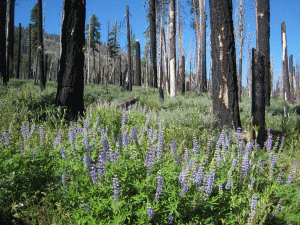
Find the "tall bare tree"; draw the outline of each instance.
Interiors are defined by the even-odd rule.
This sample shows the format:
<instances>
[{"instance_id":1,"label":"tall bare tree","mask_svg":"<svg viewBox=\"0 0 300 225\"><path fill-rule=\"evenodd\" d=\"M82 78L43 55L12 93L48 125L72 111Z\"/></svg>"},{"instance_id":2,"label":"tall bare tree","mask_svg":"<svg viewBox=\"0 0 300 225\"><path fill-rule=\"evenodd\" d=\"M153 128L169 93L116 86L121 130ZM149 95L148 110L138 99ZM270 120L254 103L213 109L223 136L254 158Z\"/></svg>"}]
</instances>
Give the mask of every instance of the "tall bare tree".
<instances>
[{"instance_id":1,"label":"tall bare tree","mask_svg":"<svg viewBox=\"0 0 300 225\"><path fill-rule=\"evenodd\" d=\"M288 64L287 45L286 29L285 22L286 21L282 21L281 25L281 29L282 47L282 55L283 57L282 62L283 80L283 95L284 99L290 101L290 85L289 81Z\"/></svg>"},{"instance_id":2,"label":"tall bare tree","mask_svg":"<svg viewBox=\"0 0 300 225\"><path fill-rule=\"evenodd\" d=\"M270 80L270 0L256 0L256 46L257 50L262 52L265 56L265 79L264 83L265 87L265 97L266 101L265 102L266 106L270 105L270 92L271 87Z\"/></svg>"},{"instance_id":3,"label":"tall bare tree","mask_svg":"<svg viewBox=\"0 0 300 225\"><path fill-rule=\"evenodd\" d=\"M140 45L139 40L136 40L136 84L134 85L139 86L141 86L141 68L140 53Z\"/></svg>"},{"instance_id":4,"label":"tall bare tree","mask_svg":"<svg viewBox=\"0 0 300 225\"><path fill-rule=\"evenodd\" d=\"M7 54L6 75L6 83L8 82L10 77L13 77L14 59L14 22L15 4L15 0L10 0L8 8L9 8L8 19L8 33L7 41L8 39Z\"/></svg>"},{"instance_id":5,"label":"tall bare tree","mask_svg":"<svg viewBox=\"0 0 300 225\"><path fill-rule=\"evenodd\" d=\"M131 50L130 33L130 29L129 12L129 7L127 4L126 9L127 26L127 55L128 71L128 79L129 83L128 88L129 86L129 91L132 91L132 71Z\"/></svg>"},{"instance_id":6,"label":"tall bare tree","mask_svg":"<svg viewBox=\"0 0 300 225\"><path fill-rule=\"evenodd\" d=\"M0 2L0 59L1 57L0 64L0 72L2 76L4 85L7 85L7 81L6 64L6 30L5 32L6 26L6 13L7 1L5 0Z\"/></svg>"},{"instance_id":7,"label":"tall bare tree","mask_svg":"<svg viewBox=\"0 0 300 225\"><path fill-rule=\"evenodd\" d=\"M201 71L201 86L200 88L201 92L207 92L207 81L206 58L206 0L199 0L199 4L200 20L200 51Z\"/></svg>"},{"instance_id":8,"label":"tall bare tree","mask_svg":"<svg viewBox=\"0 0 300 225\"><path fill-rule=\"evenodd\" d=\"M43 26L42 7L42 0L38 0L38 48L39 66L39 70L40 84L41 90L45 89L46 85L46 75L44 69L44 50L43 31Z\"/></svg>"},{"instance_id":9,"label":"tall bare tree","mask_svg":"<svg viewBox=\"0 0 300 225\"><path fill-rule=\"evenodd\" d=\"M239 113L238 94L236 66L236 56L232 15L232 0L209 0L211 24L211 32L212 78L212 86L213 92L212 96L213 102L213 114L219 118L219 125L227 125L235 130L239 127L241 127L241 122Z\"/></svg>"},{"instance_id":10,"label":"tall bare tree","mask_svg":"<svg viewBox=\"0 0 300 225\"><path fill-rule=\"evenodd\" d=\"M151 62L150 79L150 86L153 87L157 88L157 63L156 44L156 1L154 0L150 0L149 2L149 6L150 26L150 58Z\"/></svg>"},{"instance_id":11,"label":"tall bare tree","mask_svg":"<svg viewBox=\"0 0 300 225\"><path fill-rule=\"evenodd\" d=\"M22 30L21 23L19 23L19 32L18 49L17 61L16 78L19 79L20 79L20 71L21 55L21 41L22 35L21 28Z\"/></svg>"},{"instance_id":12,"label":"tall bare tree","mask_svg":"<svg viewBox=\"0 0 300 225\"><path fill-rule=\"evenodd\" d=\"M170 0L170 44L170 96L171 98L175 98L176 96L176 33L175 14L175 0Z\"/></svg>"},{"instance_id":13,"label":"tall bare tree","mask_svg":"<svg viewBox=\"0 0 300 225\"><path fill-rule=\"evenodd\" d=\"M31 24L29 24L29 45L28 60L28 79L29 79L33 78L31 76Z\"/></svg>"},{"instance_id":14,"label":"tall bare tree","mask_svg":"<svg viewBox=\"0 0 300 225\"><path fill-rule=\"evenodd\" d=\"M85 37L84 33L85 27L86 5L86 0L69 0L64 2L64 12L62 34L62 53L60 62L60 70L58 76L58 85L56 99L56 104L58 105L67 107L67 119L71 121L76 120L78 115L83 113L84 109L83 93L84 89L84 76L83 72L84 62L84 52Z\"/></svg>"},{"instance_id":15,"label":"tall bare tree","mask_svg":"<svg viewBox=\"0 0 300 225\"><path fill-rule=\"evenodd\" d=\"M242 68L243 50L243 46L245 38L245 11L244 0L238 0L236 6L237 4L236 15L236 22L237 26L236 33L236 37L238 44L239 49L238 76L238 85L239 93L238 91L239 101L241 101L242 91Z\"/></svg>"},{"instance_id":16,"label":"tall bare tree","mask_svg":"<svg viewBox=\"0 0 300 225\"><path fill-rule=\"evenodd\" d=\"M293 59L293 55L290 55L289 60L289 74L290 90L290 103L293 104L294 104L294 86L293 82L294 76Z\"/></svg>"}]
</instances>

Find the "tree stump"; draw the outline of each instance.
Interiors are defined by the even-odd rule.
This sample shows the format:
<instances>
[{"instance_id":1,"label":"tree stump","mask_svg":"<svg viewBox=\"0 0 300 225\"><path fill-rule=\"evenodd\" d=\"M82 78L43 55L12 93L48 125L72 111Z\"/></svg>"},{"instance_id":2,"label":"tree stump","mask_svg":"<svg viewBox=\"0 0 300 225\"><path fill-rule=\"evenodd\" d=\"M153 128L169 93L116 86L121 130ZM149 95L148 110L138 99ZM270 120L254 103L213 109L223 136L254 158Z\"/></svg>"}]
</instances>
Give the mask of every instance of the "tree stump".
<instances>
[{"instance_id":1,"label":"tree stump","mask_svg":"<svg viewBox=\"0 0 300 225\"><path fill-rule=\"evenodd\" d=\"M136 96L132 96L134 97L131 97L122 101L118 103L117 103L116 107L120 109L121 108L125 106L127 108L128 106L133 104L136 103L137 99L138 101L138 97Z\"/></svg>"}]
</instances>

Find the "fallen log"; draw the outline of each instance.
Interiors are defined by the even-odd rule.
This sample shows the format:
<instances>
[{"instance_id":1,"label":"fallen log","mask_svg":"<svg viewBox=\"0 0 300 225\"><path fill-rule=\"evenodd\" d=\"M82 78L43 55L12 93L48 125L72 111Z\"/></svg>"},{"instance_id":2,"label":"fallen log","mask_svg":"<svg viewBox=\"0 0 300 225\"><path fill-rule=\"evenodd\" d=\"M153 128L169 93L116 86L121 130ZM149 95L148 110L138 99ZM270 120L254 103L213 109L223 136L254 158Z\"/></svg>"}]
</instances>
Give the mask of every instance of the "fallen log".
<instances>
[{"instance_id":1,"label":"fallen log","mask_svg":"<svg viewBox=\"0 0 300 225\"><path fill-rule=\"evenodd\" d=\"M138 101L138 97L136 96L132 96L134 97L131 97L122 101L118 103L117 103L116 107L119 108L125 107L127 108L128 106L133 104L136 103L137 99Z\"/></svg>"}]
</instances>

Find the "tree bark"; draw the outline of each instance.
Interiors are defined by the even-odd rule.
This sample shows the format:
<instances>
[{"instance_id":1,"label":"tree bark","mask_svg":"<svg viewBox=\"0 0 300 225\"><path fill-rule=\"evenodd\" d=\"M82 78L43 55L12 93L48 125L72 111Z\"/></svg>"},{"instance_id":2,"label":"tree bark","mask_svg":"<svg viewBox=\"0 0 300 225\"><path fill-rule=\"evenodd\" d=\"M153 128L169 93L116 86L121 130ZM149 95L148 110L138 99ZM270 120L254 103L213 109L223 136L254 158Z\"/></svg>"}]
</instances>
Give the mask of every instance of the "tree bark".
<instances>
[{"instance_id":1,"label":"tree bark","mask_svg":"<svg viewBox=\"0 0 300 225\"><path fill-rule=\"evenodd\" d=\"M9 12L8 31L8 46L7 55L6 74L6 84L9 80L9 78L13 77L14 63L14 20L15 6L15 2L14 0L10 0L9 3Z\"/></svg>"},{"instance_id":2,"label":"tree bark","mask_svg":"<svg viewBox=\"0 0 300 225\"><path fill-rule=\"evenodd\" d=\"M201 69L201 86L200 88L201 92L207 92L207 81L206 58L206 4L206 0L199 0L200 16L200 33L201 37L200 46L200 51Z\"/></svg>"},{"instance_id":3,"label":"tree bark","mask_svg":"<svg viewBox=\"0 0 300 225\"><path fill-rule=\"evenodd\" d=\"M3 83L6 87L7 83L6 62L6 15L7 1L5 0L3 1L1 1L0 6L0 44L0 59L1 57L0 64L0 72L2 76L3 80Z\"/></svg>"},{"instance_id":4,"label":"tree bark","mask_svg":"<svg viewBox=\"0 0 300 225\"><path fill-rule=\"evenodd\" d=\"M31 63L31 24L29 24L29 46L28 61L28 68L29 66L28 71L28 79L31 79L32 78Z\"/></svg>"},{"instance_id":5,"label":"tree bark","mask_svg":"<svg viewBox=\"0 0 300 225\"><path fill-rule=\"evenodd\" d=\"M282 47L282 53L283 59L282 63L283 79L283 98L288 101L290 101L290 86L288 68L288 62L287 49L287 45L286 30L285 21L282 21L281 25L281 29Z\"/></svg>"},{"instance_id":6,"label":"tree bark","mask_svg":"<svg viewBox=\"0 0 300 225\"><path fill-rule=\"evenodd\" d=\"M227 125L235 130L241 126L239 111L236 66L236 55L233 29L232 10L232 0L209 0L210 7L211 29L212 67L212 86L213 112L219 119L219 125Z\"/></svg>"},{"instance_id":7,"label":"tree bark","mask_svg":"<svg viewBox=\"0 0 300 225\"><path fill-rule=\"evenodd\" d=\"M132 70L131 53L130 36L130 29L129 12L129 7L127 4L126 9L127 25L127 53L128 69L128 76L129 86L128 84L129 91L132 91Z\"/></svg>"},{"instance_id":8,"label":"tree bark","mask_svg":"<svg viewBox=\"0 0 300 225\"><path fill-rule=\"evenodd\" d=\"M134 85L139 86L141 86L141 68L140 53L140 45L139 40L136 40L136 84Z\"/></svg>"},{"instance_id":9,"label":"tree bark","mask_svg":"<svg viewBox=\"0 0 300 225\"><path fill-rule=\"evenodd\" d=\"M182 85L181 92L183 96L185 93L185 57L186 56L182 55L180 72L182 81Z\"/></svg>"},{"instance_id":10,"label":"tree bark","mask_svg":"<svg viewBox=\"0 0 300 225\"><path fill-rule=\"evenodd\" d=\"M40 85L41 90L45 89L46 85L46 76L44 72L44 50L43 35L43 31L42 12L42 0L38 0L38 48L39 66Z\"/></svg>"},{"instance_id":11,"label":"tree bark","mask_svg":"<svg viewBox=\"0 0 300 225\"><path fill-rule=\"evenodd\" d=\"M258 129L257 138L257 142L260 146L262 148L264 147L265 135L265 87L264 83L265 73L265 60L264 62L265 57L263 53L259 51L258 51L253 48L252 51L252 67L253 65L252 72L252 111L251 109L252 115L251 136L251 140L255 140L255 132L254 127L259 125Z\"/></svg>"},{"instance_id":12,"label":"tree bark","mask_svg":"<svg viewBox=\"0 0 300 225\"><path fill-rule=\"evenodd\" d=\"M21 55L21 38L22 38L21 34L22 36L21 31L21 23L19 23L19 32L18 49L17 61L16 78L19 79L20 79L20 71Z\"/></svg>"},{"instance_id":13,"label":"tree bark","mask_svg":"<svg viewBox=\"0 0 300 225\"><path fill-rule=\"evenodd\" d=\"M85 28L86 0L70 0L68 1L64 1L64 13L62 35L62 53L60 62L60 70L58 76L58 86L56 100L56 104L58 105L67 107L67 119L70 121L77 120L78 113L82 115L84 110L83 94L84 88L84 76L83 74L84 58L83 48L85 43L85 37L84 32Z\"/></svg>"},{"instance_id":14,"label":"tree bark","mask_svg":"<svg viewBox=\"0 0 300 225\"><path fill-rule=\"evenodd\" d=\"M293 73L294 75L293 71L294 73L293 64L293 55L290 55L289 60L289 74L290 90L290 103L293 104L294 104L294 87L293 80L294 78Z\"/></svg>"},{"instance_id":15,"label":"tree bark","mask_svg":"<svg viewBox=\"0 0 300 225\"><path fill-rule=\"evenodd\" d=\"M266 65L265 72L264 82L265 86L265 100L266 106L270 106L270 95L271 91L270 76L270 0L257 0L256 3L256 19L257 33L256 46L257 50L262 52L264 54L265 58L265 67Z\"/></svg>"},{"instance_id":16,"label":"tree bark","mask_svg":"<svg viewBox=\"0 0 300 225\"><path fill-rule=\"evenodd\" d=\"M121 62L121 54L119 57L119 84L122 88L122 75Z\"/></svg>"},{"instance_id":17,"label":"tree bark","mask_svg":"<svg viewBox=\"0 0 300 225\"><path fill-rule=\"evenodd\" d=\"M157 88L157 63L156 44L156 9L155 0L150 0L149 2L149 6L150 24L150 58L151 62L150 77L150 87L154 87Z\"/></svg>"},{"instance_id":18,"label":"tree bark","mask_svg":"<svg viewBox=\"0 0 300 225\"><path fill-rule=\"evenodd\" d=\"M176 33L175 14L175 0L170 0L170 96L171 98L175 98L176 96L176 37Z\"/></svg>"}]
</instances>

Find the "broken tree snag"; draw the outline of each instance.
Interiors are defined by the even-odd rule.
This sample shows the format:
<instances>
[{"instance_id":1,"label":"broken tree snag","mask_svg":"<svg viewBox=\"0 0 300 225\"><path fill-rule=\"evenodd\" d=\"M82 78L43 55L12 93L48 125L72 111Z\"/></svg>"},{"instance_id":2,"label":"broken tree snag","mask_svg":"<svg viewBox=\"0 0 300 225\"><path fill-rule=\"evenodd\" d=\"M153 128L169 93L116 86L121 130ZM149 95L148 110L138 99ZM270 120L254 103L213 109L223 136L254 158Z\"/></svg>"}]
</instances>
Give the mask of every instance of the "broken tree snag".
<instances>
[{"instance_id":1,"label":"broken tree snag","mask_svg":"<svg viewBox=\"0 0 300 225\"><path fill-rule=\"evenodd\" d=\"M118 103L117 103L116 107L119 108L125 107L127 108L128 106L133 104L136 103L137 99L138 101L138 97L136 96L132 97L131 97L122 101Z\"/></svg>"},{"instance_id":2,"label":"broken tree snag","mask_svg":"<svg viewBox=\"0 0 300 225\"><path fill-rule=\"evenodd\" d=\"M265 64L265 57L263 53L253 48L252 51L252 108L251 112L252 116L251 133L250 132L252 142L255 138L255 126L259 126L257 136L257 142L262 149L264 147L265 135L265 93L264 86Z\"/></svg>"},{"instance_id":3,"label":"broken tree snag","mask_svg":"<svg viewBox=\"0 0 300 225\"><path fill-rule=\"evenodd\" d=\"M293 77L294 72L293 65L293 55L290 55L289 60L289 74L290 90L290 103L293 104L294 104L294 86L293 82L294 76Z\"/></svg>"},{"instance_id":4,"label":"broken tree snag","mask_svg":"<svg viewBox=\"0 0 300 225\"><path fill-rule=\"evenodd\" d=\"M282 21L281 25L281 29L282 47L282 55L283 57L282 62L283 80L283 96L286 101L289 101L290 99L290 87L288 69L288 64L287 47L287 43L286 30L285 21Z\"/></svg>"},{"instance_id":5,"label":"broken tree snag","mask_svg":"<svg viewBox=\"0 0 300 225\"><path fill-rule=\"evenodd\" d=\"M239 127L241 127L241 122L239 112L237 79L236 66L236 55L234 37L234 33L232 15L232 0L210 0L209 3L210 7L211 29L211 46L212 66L212 88L213 112L219 120L218 125L220 126L227 125L235 130Z\"/></svg>"}]
</instances>

